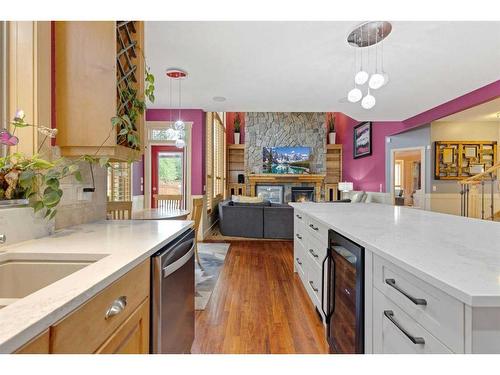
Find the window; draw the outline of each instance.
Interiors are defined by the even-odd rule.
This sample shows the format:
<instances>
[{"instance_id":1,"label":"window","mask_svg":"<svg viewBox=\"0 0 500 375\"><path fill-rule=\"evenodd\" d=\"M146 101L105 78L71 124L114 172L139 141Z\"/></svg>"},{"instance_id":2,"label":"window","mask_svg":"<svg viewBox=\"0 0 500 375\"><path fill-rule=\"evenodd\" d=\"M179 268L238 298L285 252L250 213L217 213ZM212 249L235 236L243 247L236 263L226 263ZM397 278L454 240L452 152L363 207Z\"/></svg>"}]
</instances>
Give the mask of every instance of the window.
<instances>
[{"instance_id":1,"label":"window","mask_svg":"<svg viewBox=\"0 0 500 375\"><path fill-rule=\"evenodd\" d=\"M225 130L224 115L217 112L209 112L206 118L206 166L207 170L206 181L207 207L207 211L210 212L216 203L224 197L226 176L225 175Z\"/></svg>"},{"instance_id":2,"label":"window","mask_svg":"<svg viewBox=\"0 0 500 375\"><path fill-rule=\"evenodd\" d=\"M395 161L394 170L394 184L395 190L401 190L402 188L403 174L403 160L397 160Z\"/></svg>"},{"instance_id":3,"label":"window","mask_svg":"<svg viewBox=\"0 0 500 375\"><path fill-rule=\"evenodd\" d=\"M182 135L180 131L177 131L172 128L167 128L164 127L160 128L150 128L149 131L149 140L152 141L174 141L180 138Z\"/></svg>"},{"instance_id":4,"label":"window","mask_svg":"<svg viewBox=\"0 0 500 375\"><path fill-rule=\"evenodd\" d=\"M107 195L108 201L112 202L121 201L131 201L131 165L126 162L113 162L108 169L107 184Z\"/></svg>"}]
</instances>

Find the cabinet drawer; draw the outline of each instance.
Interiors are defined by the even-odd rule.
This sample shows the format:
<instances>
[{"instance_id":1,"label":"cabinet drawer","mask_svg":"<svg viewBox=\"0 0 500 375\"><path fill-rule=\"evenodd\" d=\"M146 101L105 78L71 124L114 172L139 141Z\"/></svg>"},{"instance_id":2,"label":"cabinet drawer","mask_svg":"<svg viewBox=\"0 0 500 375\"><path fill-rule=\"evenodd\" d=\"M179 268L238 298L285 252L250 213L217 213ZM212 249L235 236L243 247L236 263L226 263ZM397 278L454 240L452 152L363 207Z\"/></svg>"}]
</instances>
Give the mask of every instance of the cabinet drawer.
<instances>
[{"instance_id":1,"label":"cabinet drawer","mask_svg":"<svg viewBox=\"0 0 500 375\"><path fill-rule=\"evenodd\" d=\"M307 217L303 217L307 220L305 222L307 231L317 238L321 242L326 244L328 240L328 228L322 224L318 221L308 216Z\"/></svg>"},{"instance_id":2,"label":"cabinet drawer","mask_svg":"<svg viewBox=\"0 0 500 375\"><path fill-rule=\"evenodd\" d=\"M303 224L299 222L295 222L294 225L294 241L298 241L303 244L308 236L308 232Z\"/></svg>"},{"instance_id":3,"label":"cabinet drawer","mask_svg":"<svg viewBox=\"0 0 500 375\"><path fill-rule=\"evenodd\" d=\"M326 241L323 245L316 237L309 236L303 244L305 251L310 258L318 267L322 267L322 263L326 256L327 250L327 246Z\"/></svg>"},{"instance_id":4,"label":"cabinet drawer","mask_svg":"<svg viewBox=\"0 0 500 375\"><path fill-rule=\"evenodd\" d=\"M121 324L125 322L143 301L149 296L150 282L150 261L148 259L117 280L66 317L51 327L51 347L53 353L93 353L102 345ZM117 314L106 319L106 313L113 303L120 297L126 297L126 304L123 310Z\"/></svg>"},{"instance_id":5,"label":"cabinet drawer","mask_svg":"<svg viewBox=\"0 0 500 375\"><path fill-rule=\"evenodd\" d=\"M296 210L294 212L294 225L298 225L303 224L305 223L306 219L305 215L301 213Z\"/></svg>"},{"instance_id":6,"label":"cabinet drawer","mask_svg":"<svg viewBox=\"0 0 500 375\"><path fill-rule=\"evenodd\" d=\"M324 294L325 299L323 302L325 304L327 292L327 288L324 293L322 291L322 277L325 278L325 276L322 272L321 267L318 267L315 262L309 261L307 265L306 284L306 288L314 305L316 306L322 317L324 320L322 309L322 298ZM327 287L326 282L325 284L326 289Z\"/></svg>"},{"instance_id":7,"label":"cabinet drawer","mask_svg":"<svg viewBox=\"0 0 500 375\"><path fill-rule=\"evenodd\" d=\"M455 352L464 353L464 305L456 299L378 256L374 256L374 286L391 300L407 314Z\"/></svg>"},{"instance_id":8,"label":"cabinet drawer","mask_svg":"<svg viewBox=\"0 0 500 375\"><path fill-rule=\"evenodd\" d=\"M376 289L373 289L373 349L375 354L449 354L453 352L448 348L389 299ZM411 336L416 341L422 340L422 343L414 343L407 335ZM390 321L389 315L394 321ZM406 334L402 331L406 331Z\"/></svg>"},{"instance_id":9,"label":"cabinet drawer","mask_svg":"<svg viewBox=\"0 0 500 375\"><path fill-rule=\"evenodd\" d=\"M301 279L304 279L305 274L306 260L305 254L302 245L298 242L297 242L294 247L294 259L295 269L299 274L301 277Z\"/></svg>"}]
</instances>

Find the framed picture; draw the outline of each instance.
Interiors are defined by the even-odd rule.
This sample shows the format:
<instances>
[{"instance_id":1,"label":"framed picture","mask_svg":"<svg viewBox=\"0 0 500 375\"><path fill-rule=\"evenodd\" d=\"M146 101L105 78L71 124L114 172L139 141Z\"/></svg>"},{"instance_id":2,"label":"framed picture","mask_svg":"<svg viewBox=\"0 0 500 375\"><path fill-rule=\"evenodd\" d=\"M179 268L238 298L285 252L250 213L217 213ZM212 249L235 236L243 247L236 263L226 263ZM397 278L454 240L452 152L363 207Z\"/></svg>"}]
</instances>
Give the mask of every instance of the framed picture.
<instances>
[{"instance_id":1,"label":"framed picture","mask_svg":"<svg viewBox=\"0 0 500 375\"><path fill-rule=\"evenodd\" d=\"M353 132L353 158L355 159L371 155L372 153L372 122L364 122L354 127Z\"/></svg>"},{"instance_id":2,"label":"framed picture","mask_svg":"<svg viewBox=\"0 0 500 375\"><path fill-rule=\"evenodd\" d=\"M476 158L477 156L477 148L473 146L465 146L465 157L470 158Z\"/></svg>"},{"instance_id":3,"label":"framed picture","mask_svg":"<svg viewBox=\"0 0 500 375\"><path fill-rule=\"evenodd\" d=\"M470 174L478 174L484 172L484 164L470 164L470 166L469 170Z\"/></svg>"},{"instance_id":4,"label":"framed picture","mask_svg":"<svg viewBox=\"0 0 500 375\"><path fill-rule=\"evenodd\" d=\"M442 158L443 163L448 164L450 164L454 162L454 151L455 149L451 147L447 147L443 149Z\"/></svg>"}]
</instances>

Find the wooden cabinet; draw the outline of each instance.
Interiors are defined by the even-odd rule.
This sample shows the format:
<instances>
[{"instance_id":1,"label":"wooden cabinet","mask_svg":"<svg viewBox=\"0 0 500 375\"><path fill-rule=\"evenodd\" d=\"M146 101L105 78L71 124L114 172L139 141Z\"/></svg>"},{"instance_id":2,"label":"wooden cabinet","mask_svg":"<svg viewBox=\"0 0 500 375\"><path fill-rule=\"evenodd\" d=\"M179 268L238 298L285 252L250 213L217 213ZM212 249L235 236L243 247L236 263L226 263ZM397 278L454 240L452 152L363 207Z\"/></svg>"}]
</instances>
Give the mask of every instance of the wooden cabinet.
<instances>
[{"instance_id":1,"label":"wooden cabinet","mask_svg":"<svg viewBox=\"0 0 500 375\"><path fill-rule=\"evenodd\" d=\"M246 195L246 184L238 182L238 175L245 175L244 161L245 149L245 144L228 144L227 147L227 196L229 197L233 195Z\"/></svg>"},{"instance_id":2,"label":"wooden cabinet","mask_svg":"<svg viewBox=\"0 0 500 375\"><path fill-rule=\"evenodd\" d=\"M59 130L56 141L63 156L80 156L85 154L107 156L114 160L122 160L137 159L141 153L141 149L132 147L117 134L117 129L112 129L111 118L122 113L124 105L120 99L124 81L130 80L130 87L137 91L138 97L142 99L144 95L144 62L142 57L143 35L143 22L133 22L133 27L126 31L130 44L125 47L119 36L124 27L128 27L125 22L98 21L87 22L67 21L56 21L54 26L55 60L55 90L56 126ZM140 115L135 124L138 139L143 139L144 117Z\"/></svg>"},{"instance_id":3,"label":"wooden cabinet","mask_svg":"<svg viewBox=\"0 0 500 375\"><path fill-rule=\"evenodd\" d=\"M61 354L65 353L78 354L100 353L149 354L149 323L150 303L149 299L150 281L150 260L148 259L124 275L59 321L53 325L45 332L22 347L15 353L48 353Z\"/></svg>"},{"instance_id":4,"label":"wooden cabinet","mask_svg":"<svg viewBox=\"0 0 500 375\"><path fill-rule=\"evenodd\" d=\"M49 329L48 329L42 333L38 336L34 338L16 351L15 354L49 354Z\"/></svg>"},{"instance_id":5,"label":"wooden cabinet","mask_svg":"<svg viewBox=\"0 0 500 375\"><path fill-rule=\"evenodd\" d=\"M149 297L141 303L141 304L128 318L106 341L96 352L98 354L145 354L149 353Z\"/></svg>"},{"instance_id":6,"label":"wooden cabinet","mask_svg":"<svg viewBox=\"0 0 500 375\"><path fill-rule=\"evenodd\" d=\"M298 274L303 285L313 305L324 320L324 316L322 310L322 300L325 304L328 287L326 281L326 271L322 274L322 262L326 255L327 241L322 234L323 232L327 233L326 227L320 224L309 216L294 210L294 269ZM318 228L317 232L314 228Z\"/></svg>"}]
</instances>

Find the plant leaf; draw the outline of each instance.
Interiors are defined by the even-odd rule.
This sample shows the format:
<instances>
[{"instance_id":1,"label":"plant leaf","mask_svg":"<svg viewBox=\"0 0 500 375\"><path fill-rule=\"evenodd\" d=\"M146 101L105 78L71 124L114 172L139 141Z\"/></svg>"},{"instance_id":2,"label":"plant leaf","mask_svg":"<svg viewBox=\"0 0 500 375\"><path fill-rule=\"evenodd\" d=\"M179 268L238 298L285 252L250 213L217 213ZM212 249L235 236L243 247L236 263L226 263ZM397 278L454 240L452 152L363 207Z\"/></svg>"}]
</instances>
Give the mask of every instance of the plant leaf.
<instances>
[{"instance_id":1,"label":"plant leaf","mask_svg":"<svg viewBox=\"0 0 500 375\"><path fill-rule=\"evenodd\" d=\"M75 179L79 182L82 182L83 179L80 171L76 171L74 174Z\"/></svg>"},{"instance_id":2,"label":"plant leaf","mask_svg":"<svg viewBox=\"0 0 500 375\"><path fill-rule=\"evenodd\" d=\"M34 210L35 213L41 210L44 206L43 202L41 201L36 201L33 206Z\"/></svg>"}]
</instances>

